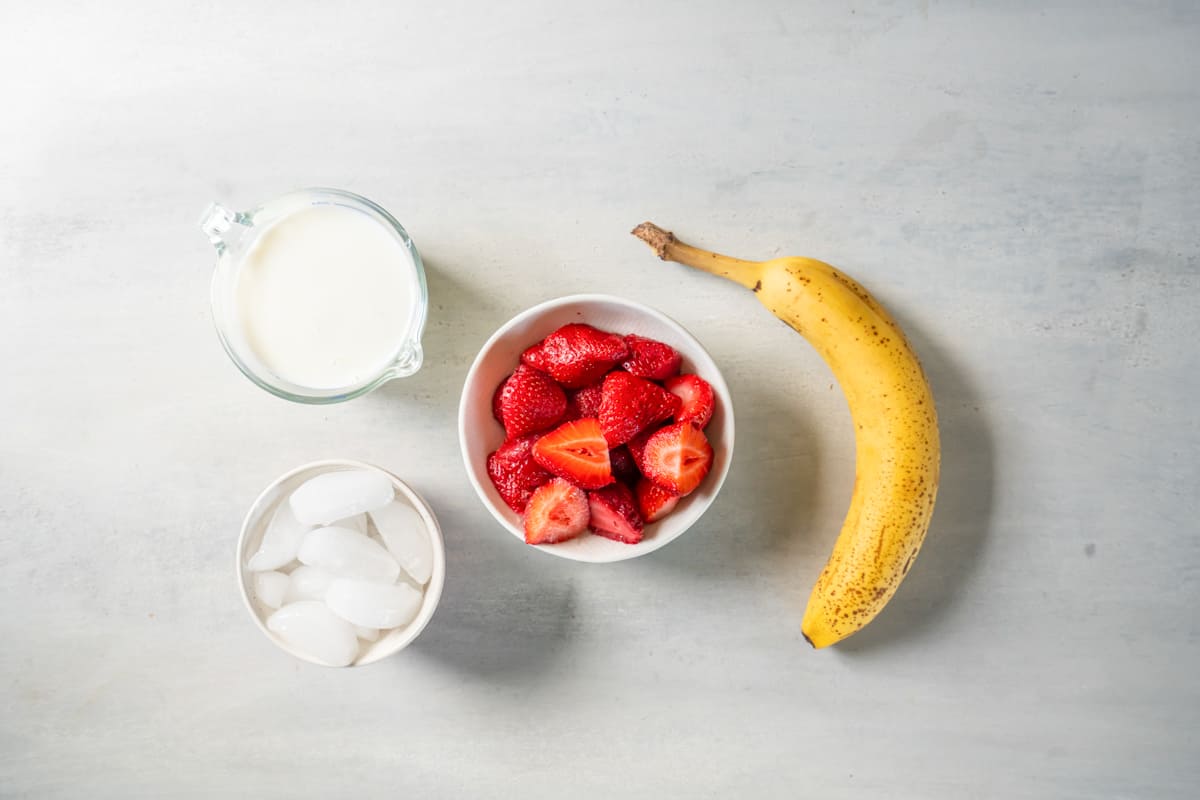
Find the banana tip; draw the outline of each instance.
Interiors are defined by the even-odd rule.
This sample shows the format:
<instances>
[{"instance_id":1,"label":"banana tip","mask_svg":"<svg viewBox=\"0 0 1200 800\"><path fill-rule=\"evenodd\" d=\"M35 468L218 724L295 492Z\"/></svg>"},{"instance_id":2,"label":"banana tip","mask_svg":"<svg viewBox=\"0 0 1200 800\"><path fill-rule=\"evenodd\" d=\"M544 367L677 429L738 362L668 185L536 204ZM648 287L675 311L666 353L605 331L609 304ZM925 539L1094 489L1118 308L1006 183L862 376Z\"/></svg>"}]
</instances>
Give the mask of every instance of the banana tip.
<instances>
[{"instance_id":1,"label":"banana tip","mask_svg":"<svg viewBox=\"0 0 1200 800\"><path fill-rule=\"evenodd\" d=\"M633 229L630 233L640 239L652 248L661 260L668 260L666 251L669 245L675 241L673 233L665 230L648 221L640 224Z\"/></svg>"},{"instance_id":2,"label":"banana tip","mask_svg":"<svg viewBox=\"0 0 1200 800\"><path fill-rule=\"evenodd\" d=\"M804 639L813 649L818 649L814 643L802 629L802 635Z\"/></svg>"}]
</instances>

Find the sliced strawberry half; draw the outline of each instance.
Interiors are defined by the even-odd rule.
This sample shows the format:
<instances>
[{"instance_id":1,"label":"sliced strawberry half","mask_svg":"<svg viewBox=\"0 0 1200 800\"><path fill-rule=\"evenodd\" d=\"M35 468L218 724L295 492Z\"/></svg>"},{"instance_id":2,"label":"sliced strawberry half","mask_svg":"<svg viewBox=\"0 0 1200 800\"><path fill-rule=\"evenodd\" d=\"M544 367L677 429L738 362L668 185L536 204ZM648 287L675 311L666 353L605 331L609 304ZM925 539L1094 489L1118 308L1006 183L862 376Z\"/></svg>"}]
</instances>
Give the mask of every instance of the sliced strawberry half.
<instances>
[{"instance_id":1,"label":"sliced strawberry half","mask_svg":"<svg viewBox=\"0 0 1200 800\"><path fill-rule=\"evenodd\" d=\"M618 445L626 442L654 423L671 417L679 411L680 399L656 384L625 372L618 371L610 374L604 378L599 417L604 434L610 445Z\"/></svg>"},{"instance_id":2,"label":"sliced strawberry half","mask_svg":"<svg viewBox=\"0 0 1200 800\"><path fill-rule=\"evenodd\" d=\"M672 347L662 342L632 334L623 337L631 355L622 364L623 369L638 377L654 380L664 380L678 373L681 365L681 355Z\"/></svg>"},{"instance_id":3,"label":"sliced strawberry half","mask_svg":"<svg viewBox=\"0 0 1200 800\"><path fill-rule=\"evenodd\" d=\"M543 468L560 477L565 478L586 489L598 489L613 482L608 446L597 419L583 419L565 423L538 439L533 448L533 458Z\"/></svg>"},{"instance_id":4,"label":"sliced strawberry half","mask_svg":"<svg viewBox=\"0 0 1200 800\"><path fill-rule=\"evenodd\" d=\"M589 386L567 393L567 409L564 417L565 421L584 418L598 418L602 391L602 383L598 382Z\"/></svg>"},{"instance_id":5,"label":"sliced strawberry half","mask_svg":"<svg viewBox=\"0 0 1200 800\"><path fill-rule=\"evenodd\" d=\"M713 460L713 451L703 432L688 422L680 422L662 429L650 436L646 442L642 457L642 469L648 479L682 496L689 494L699 485L710 470Z\"/></svg>"},{"instance_id":6,"label":"sliced strawberry half","mask_svg":"<svg viewBox=\"0 0 1200 800\"><path fill-rule=\"evenodd\" d=\"M489 455L487 461L487 472L497 491L508 506L518 513L523 513L530 498L538 487L550 480L553 476L534 461L532 457L532 448L538 437L536 433L506 442L496 451Z\"/></svg>"},{"instance_id":7,"label":"sliced strawberry half","mask_svg":"<svg viewBox=\"0 0 1200 800\"><path fill-rule=\"evenodd\" d=\"M590 516L589 528L597 534L627 544L636 544L642 540L644 524L631 491L625 484L617 483L599 490L588 492L588 501Z\"/></svg>"},{"instance_id":8,"label":"sliced strawberry half","mask_svg":"<svg viewBox=\"0 0 1200 800\"><path fill-rule=\"evenodd\" d=\"M691 422L695 427L703 429L712 418L715 407L714 391L709 383L695 374L686 374L667 379L664 384L667 390L680 398L681 402L680 411L674 416L677 422Z\"/></svg>"},{"instance_id":9,"label":"sliced strawberry half","mask_svg":"<svg viewBox=\"0 0 1200 800\"><path fill-rule=\"evenodd\" d=\"M658 430L657 428L650 428L639 434L629 441L625 446L629 452L635 466L639 472L644 474L643 458L645 445L650 436Z\"/></svg>"},{"instance_id":10,"label":"sliced strawberry half","mask_svg":"<svg viewBox=\"0 0 1200 800\"><path fill-rule=\"evenodd\" d=\"M522 364L506 379L493 403L499 407L499 417L509 439L519 438L527 434L548 429L560 422L566 410L566 396L562 389L546 374Z\"/></svg>"},{"instance_id":11,"label":"sliced strawberry half","mask_svg":"<svg viewBox=\"0 0 1200 800\"><path fill-rule=\"evenodd\" d=\"M628 347L621 336L603 331L582 323L572 323L558 329L522 354L522 361L526 364L547 373L566 388L580 388L599 381L605 374L629 356Z\"/></svg>"},{"instance_id":12,"label":"sliced strawberry half","mask_svg":"<svg viewBox=\"0 0 1200 800\"><path fill-rule=\"evenodd\" d=\"M493 417L503 426L501 403L501 399L503 391L508 379L508 377L497 386L493 395L492 402Z\"/></svg>"},{"instance_id":13,"label":"sliced strawberry half","mask_svg":"<svg viewBox=\"0 0 1200 800\"><path fill-rule=\"evenodd\" d=\"M614 478L632 487L637 482L641 475L628 448L624 444L610 449L609 454L611 467Z\"/></svg>"},{"instance_id":14,"label":"sliced strawberry half","mask_svg":"<svg viewBox=\"0 0 1200 800\"><path fill-rule=\"evenodd\" d=\"M673 511L679 500L679 495L643 477L638 482L635 488L635 495L639 511L646 524L657 521Z\"/></svg>"},{"instance_id":15,"label":"sliced strawberry half","mask_svg":"<svg viewBox=\"0 0 1200 800\"><path fill-rule=\"evenodd\" d=\"M526 543L534 545L551 544L569 540L581 534L587 529L590 516L587 494L580 488L561 478L554 478L534 492L529 501L525 514L524 526Z\"/></svg>"}]
</instances>

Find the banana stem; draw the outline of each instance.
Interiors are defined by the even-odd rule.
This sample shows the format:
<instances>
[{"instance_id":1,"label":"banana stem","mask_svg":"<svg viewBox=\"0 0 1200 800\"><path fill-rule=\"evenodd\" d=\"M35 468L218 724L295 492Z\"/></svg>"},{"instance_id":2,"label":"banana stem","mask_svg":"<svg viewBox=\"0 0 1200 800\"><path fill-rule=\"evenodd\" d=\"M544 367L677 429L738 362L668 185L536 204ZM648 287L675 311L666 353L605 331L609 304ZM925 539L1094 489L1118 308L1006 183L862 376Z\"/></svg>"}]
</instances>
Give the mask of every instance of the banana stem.
<instances>
[{"instance_id":1,"label":"banana stem","mask_svg":"<svg viewBox=\"0 0 1200 800\"><path fill-rule=\"evenodd\" d=\"M650 222L644 222L636 227L631 233L649 245L662 260L675 262L725 278L753 290L759 285L762 263L743 260L694 247L678 240L672 232L665 230Z\"/></svg>"}]
</instances>

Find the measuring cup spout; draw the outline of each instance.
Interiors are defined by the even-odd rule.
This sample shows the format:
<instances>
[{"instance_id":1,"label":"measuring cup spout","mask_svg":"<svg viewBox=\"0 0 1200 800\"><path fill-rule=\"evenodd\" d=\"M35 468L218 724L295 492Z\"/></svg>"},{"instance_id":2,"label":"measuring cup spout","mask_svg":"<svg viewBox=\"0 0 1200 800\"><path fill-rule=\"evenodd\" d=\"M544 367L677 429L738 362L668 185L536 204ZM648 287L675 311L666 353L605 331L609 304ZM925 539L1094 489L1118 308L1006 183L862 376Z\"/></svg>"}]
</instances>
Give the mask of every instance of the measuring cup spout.
<instances>
[{"instance_id":1,"label":"measuring cup spout","mask_svg":"<svg viewBox=\"0 0 1200 800\"><path fill-rule=\"evenodd\" d=\"M223 252L231 243L235 239L241 236L245 229L251 221L245 214L233 211L213 201L204 212L199 221L199 226L219 253Z\"/></svg>"}]
</instances>

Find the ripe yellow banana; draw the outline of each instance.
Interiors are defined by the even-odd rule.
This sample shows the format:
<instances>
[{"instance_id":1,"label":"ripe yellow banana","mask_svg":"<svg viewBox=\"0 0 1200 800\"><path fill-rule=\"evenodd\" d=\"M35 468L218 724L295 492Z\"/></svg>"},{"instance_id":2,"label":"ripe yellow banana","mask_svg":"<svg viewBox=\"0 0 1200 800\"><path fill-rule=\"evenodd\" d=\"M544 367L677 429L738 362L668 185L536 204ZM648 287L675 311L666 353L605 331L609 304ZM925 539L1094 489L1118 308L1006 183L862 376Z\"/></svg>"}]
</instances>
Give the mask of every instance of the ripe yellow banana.
<instances>
[{"instance_id":1,"label":"ripe yellow banana","mask_svg":"<svg viewBox=\"0 0 1200 800\"><path fill-rule=\"evenodd\" d=\"M760 262L745 261L702 250L680 242L671 233L646 222L632 232L652 247L662 260L673 261L732 280L754 291L764 306L807 339L830 366L848 401L856 433L856 478L849 510L830 558L815 584L802 621L803 636L817 649L831 645L860 630L883 609L910 568L925 536L933 509L939 478L940 446L934 398L915 353L896 322L862 286L832 266L814 259L790 257Z\"/></svg>"}]
</instances>

